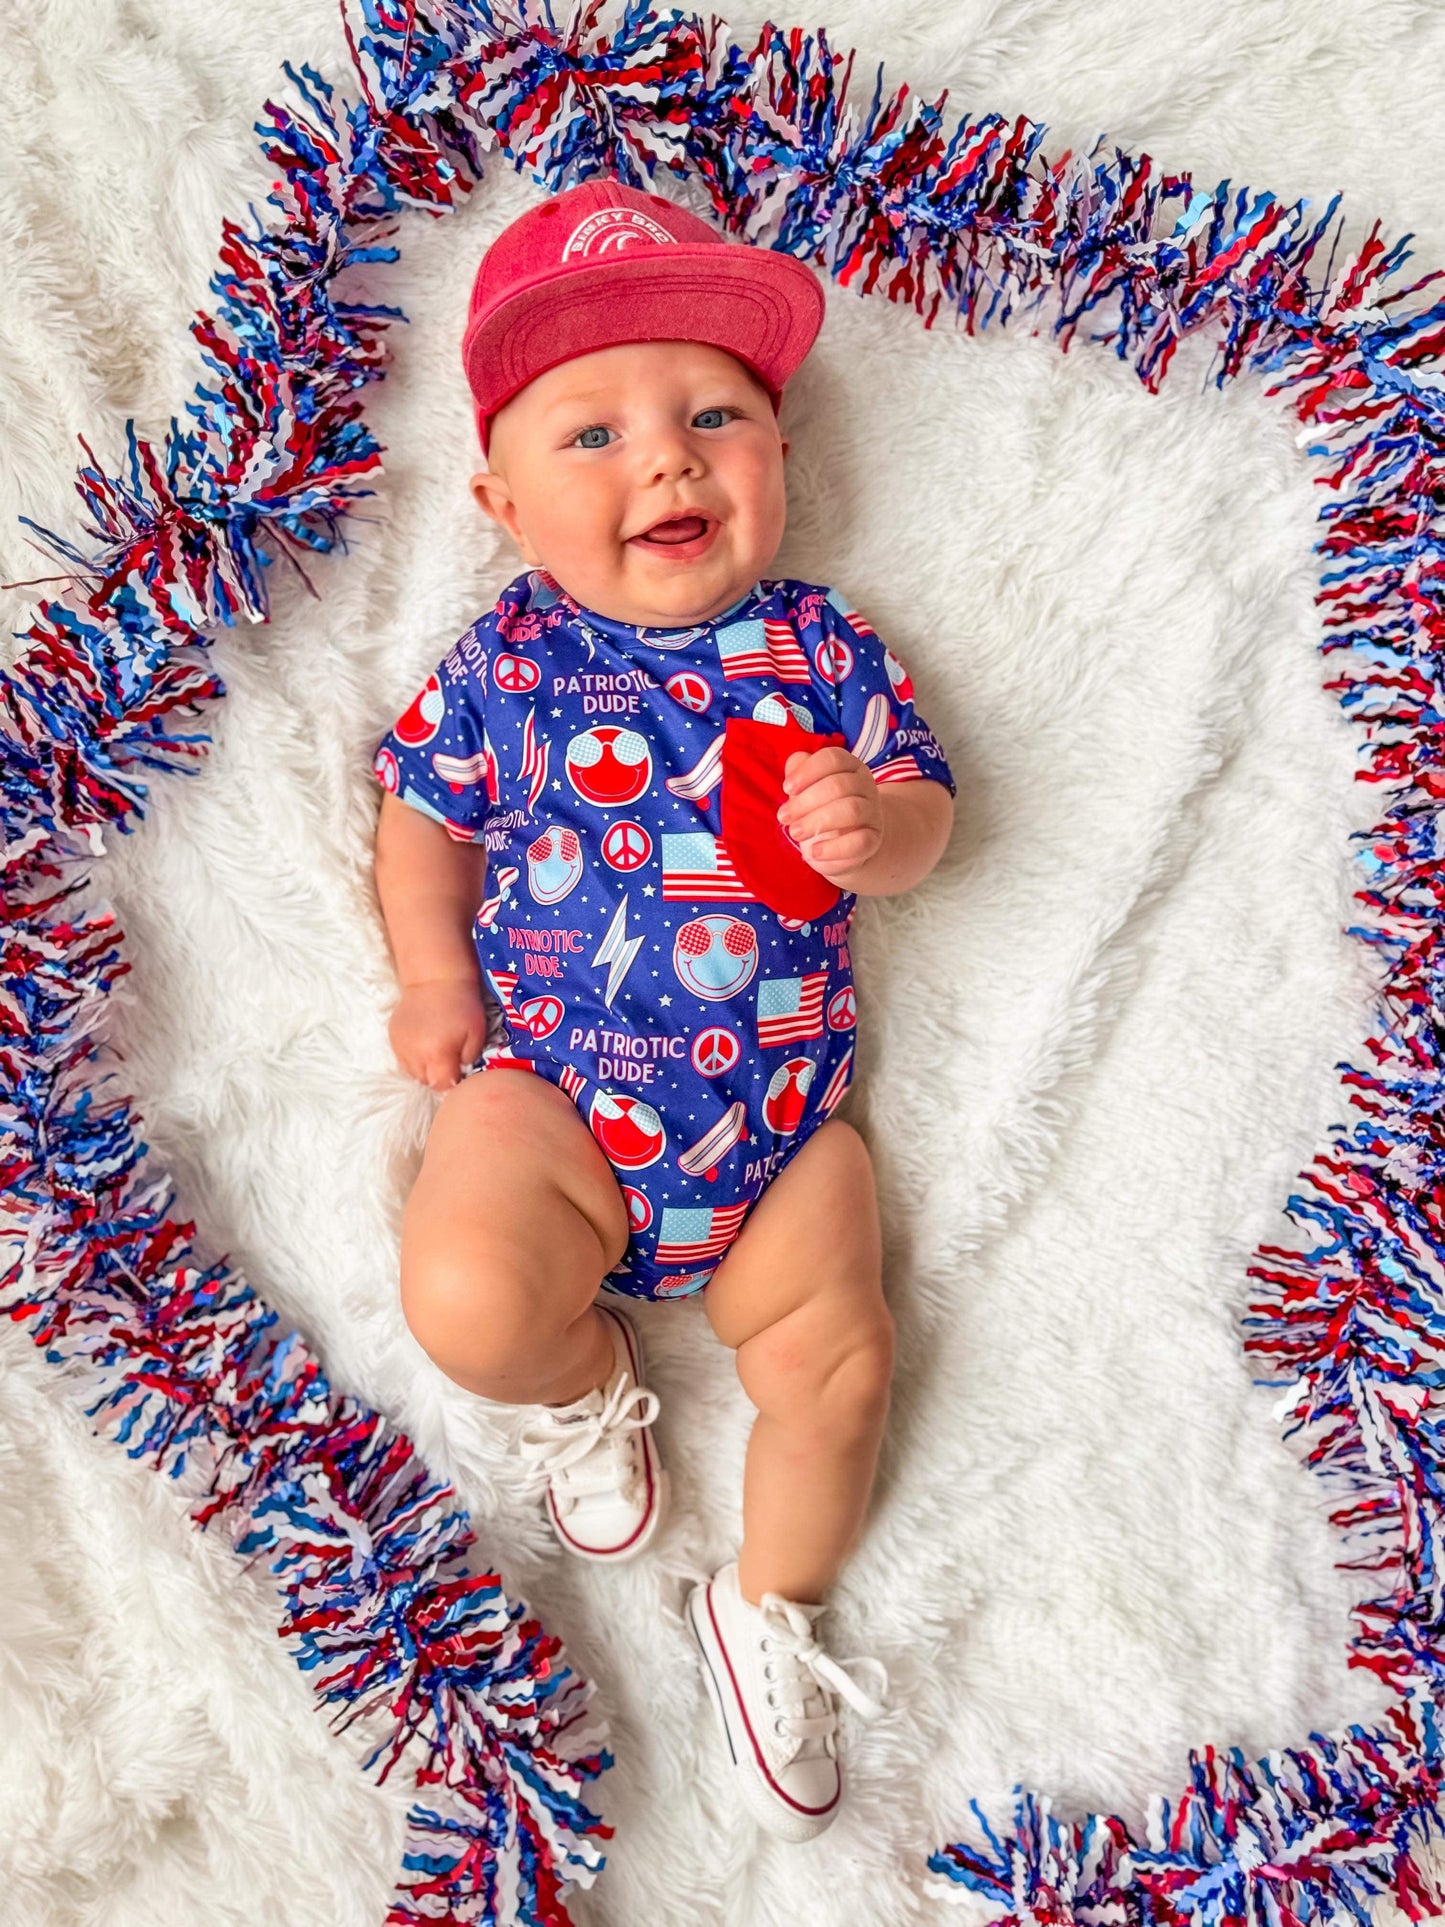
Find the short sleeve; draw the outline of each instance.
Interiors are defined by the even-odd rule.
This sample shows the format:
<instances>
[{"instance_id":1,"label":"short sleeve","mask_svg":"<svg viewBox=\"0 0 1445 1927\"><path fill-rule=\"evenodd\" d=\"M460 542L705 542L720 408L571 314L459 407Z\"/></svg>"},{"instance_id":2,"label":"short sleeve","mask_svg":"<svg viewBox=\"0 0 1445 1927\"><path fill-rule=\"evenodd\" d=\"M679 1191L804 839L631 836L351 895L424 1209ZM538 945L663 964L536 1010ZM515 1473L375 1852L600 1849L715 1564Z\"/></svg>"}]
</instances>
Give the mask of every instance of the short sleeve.
<instances>
[{"instance_id":1,"label":"short sleeve","mask_svg":"<svg viewBox=\"0 0 1445 1927\"><path fill-rule=\"evenodd\" d=\"M473 628L447 654L375 749L371 770L384 789L442 824L456 841L483 843L485 820L498 795L496 760L485 727L486 654Z\"/></svg>"},{"instance_id":2,"label":"short sleeve","mask_svg":"<svg viewBox=\"0 0 1445 1927\"><path fill-rule=\"evenodd\" d=\"M932 779L956 795L956 784L940 743L914 706L914 687L906 669L862 616L830 588L818 611L824 639L815 653L820 671L832 684L838 706L839 724L850 752L868 766L879 784Z\"/></svg>"}]
</instances>

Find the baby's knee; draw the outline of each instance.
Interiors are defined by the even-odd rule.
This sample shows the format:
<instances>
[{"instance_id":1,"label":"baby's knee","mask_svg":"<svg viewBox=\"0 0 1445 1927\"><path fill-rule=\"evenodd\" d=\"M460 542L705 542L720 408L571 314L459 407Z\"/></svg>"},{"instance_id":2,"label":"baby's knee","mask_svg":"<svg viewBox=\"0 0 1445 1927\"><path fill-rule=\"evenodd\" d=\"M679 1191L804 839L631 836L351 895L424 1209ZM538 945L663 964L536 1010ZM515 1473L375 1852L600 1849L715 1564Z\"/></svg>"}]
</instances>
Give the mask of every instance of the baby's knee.
<instances>
[{"instance_id":1,"label":"baby's knee","mask_svg":"<svg viewBox=\"0 0 1445 1927\"><path fill-rule=\"evenodd\" d=\"M502 1388L544 1377L548 1352L558 1334L545 1314L547 1298L527 1264L496 1259L468 1262L451 1253L433 1252L402 1267L401 1300L403 1315L417 1343L446 1375L484 1395L506 1396Z\"/></svg>"},{"instance_id":2,"label":"baby's knee","mask_svg":"<svg viewBox=\"0 0 1445 1927\"><path fill-rule=\"evenodd\" d=\"M826 1417L836 1414L839 1423L868 1434L881 1424L889 1408L894 1362L894 1328L891 1315L881 1301L875 1313L831 1371L819 1397Z\"/></svg>"},{"instance_id":3,"label":"baby's knee","mask_svg":"<svg viewBox=\"0 0 1445 1927\"><path fill-rule=\"evenodd\" d=\"M761 1412L826 1433L832 1439L867 1436L881 1425L889 1406L894 1358L894 1327L882 1297L838 1321L838 1313L814 1300L749 1338L737 1353L739 1380Z\"/></svg>"}]
</instances>

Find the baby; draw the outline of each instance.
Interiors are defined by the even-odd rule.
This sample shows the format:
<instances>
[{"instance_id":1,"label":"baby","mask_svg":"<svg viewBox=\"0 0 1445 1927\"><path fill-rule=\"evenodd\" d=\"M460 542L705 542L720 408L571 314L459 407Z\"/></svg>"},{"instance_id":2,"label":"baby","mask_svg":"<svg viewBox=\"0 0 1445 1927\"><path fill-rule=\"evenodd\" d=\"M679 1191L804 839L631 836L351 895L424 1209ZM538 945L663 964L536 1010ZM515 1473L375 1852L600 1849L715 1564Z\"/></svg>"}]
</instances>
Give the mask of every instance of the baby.
<instances>
[{"instance_id":1,"label":"baby","mask_svg":"<svg viewBox=\"0 0 1445 1927\"><path fill-rule=\"evenodd\" d=\"M850 1081L856 1031L848 933L855 897L906 891L932 870L951 832L953 778L901 665L837 590L767 575L786 520L780 392L815 340L825 303L815 274L782 253L729 242L671 202L612 181L588 181L522 216L493 243L477 273L463 353L487 467L470 488L529 565L453 646L378 748L377 888L402 991L388 1033L402 1068L443 1095L404 1216L400 1292L410 1330L445 1375L485 1398L525 1408L516 1433L562 1547L584 1560L625 1561L650 1544L668 1503L636 1328L614 1300L698 1295L757 1412L746 1453L741 1553L691 1592L686 1607L740 1794L760 1824L795 1842L826 1828L839 1806L836 1695L872 1718L887 1679L872 1660L872 1695L820 1645L814 1623L864 1517L889 1400L892 1352L871 1161L860 1135L834 1112Z\"/></svg>"}]
</instances>

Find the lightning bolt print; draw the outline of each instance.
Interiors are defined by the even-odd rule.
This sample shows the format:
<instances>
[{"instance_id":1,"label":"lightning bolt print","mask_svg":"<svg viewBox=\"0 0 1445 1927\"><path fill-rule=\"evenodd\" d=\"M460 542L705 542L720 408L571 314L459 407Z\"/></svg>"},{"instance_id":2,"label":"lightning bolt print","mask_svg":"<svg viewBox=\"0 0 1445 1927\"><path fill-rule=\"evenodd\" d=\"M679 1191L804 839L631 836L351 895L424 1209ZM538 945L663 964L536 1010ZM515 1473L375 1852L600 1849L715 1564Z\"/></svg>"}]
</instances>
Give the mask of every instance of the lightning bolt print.
<instances>
[{"instance_id":1,"label":"lightning bolt print","mask_svg":"<svg viewBox=\"0 0 1445 1927\"><path fill-rule=\"evenodd\" d=\"M606 963L609 968L604 1003L610 1009L617 991L627 975L644 940L643 936L627 937L628 894L624 893L603 940L592 960L593 968Z\"/></svg>"}]
</instances>

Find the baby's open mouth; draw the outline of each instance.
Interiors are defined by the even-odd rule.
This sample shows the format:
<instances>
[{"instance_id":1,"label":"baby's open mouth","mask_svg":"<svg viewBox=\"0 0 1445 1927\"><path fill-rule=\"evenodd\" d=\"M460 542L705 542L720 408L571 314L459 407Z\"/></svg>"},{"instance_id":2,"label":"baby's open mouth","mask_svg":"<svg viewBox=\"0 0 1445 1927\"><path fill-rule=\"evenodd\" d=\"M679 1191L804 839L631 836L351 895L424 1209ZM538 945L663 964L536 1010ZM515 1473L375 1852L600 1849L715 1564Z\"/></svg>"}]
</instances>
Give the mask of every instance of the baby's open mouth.
<instances>
[{"instance_id":1,"label":"baby's open mouth","mask_svg":"<svg viewBox=\"0 0 1445 1927\"><path fill-rule=\"evenodd\" d=\"M701 512L687 512L660 519L649 528L629 538L629 544L671 565L687 563L699 558L709 551L720 529L719 520Z\"/></svg>"},{"instance_id":2,"label":"baby's open mouth","mask_svg":"<svg viewBox=\"0 0 1445 1927\"><path fill-rule=\"evenodd\" d=\"M638 541L664 541L670 545L679 541L695 541L707 528L707 515L673 515L665 522L655 522L638 537Z\"/></svg>"}]
</instances>

